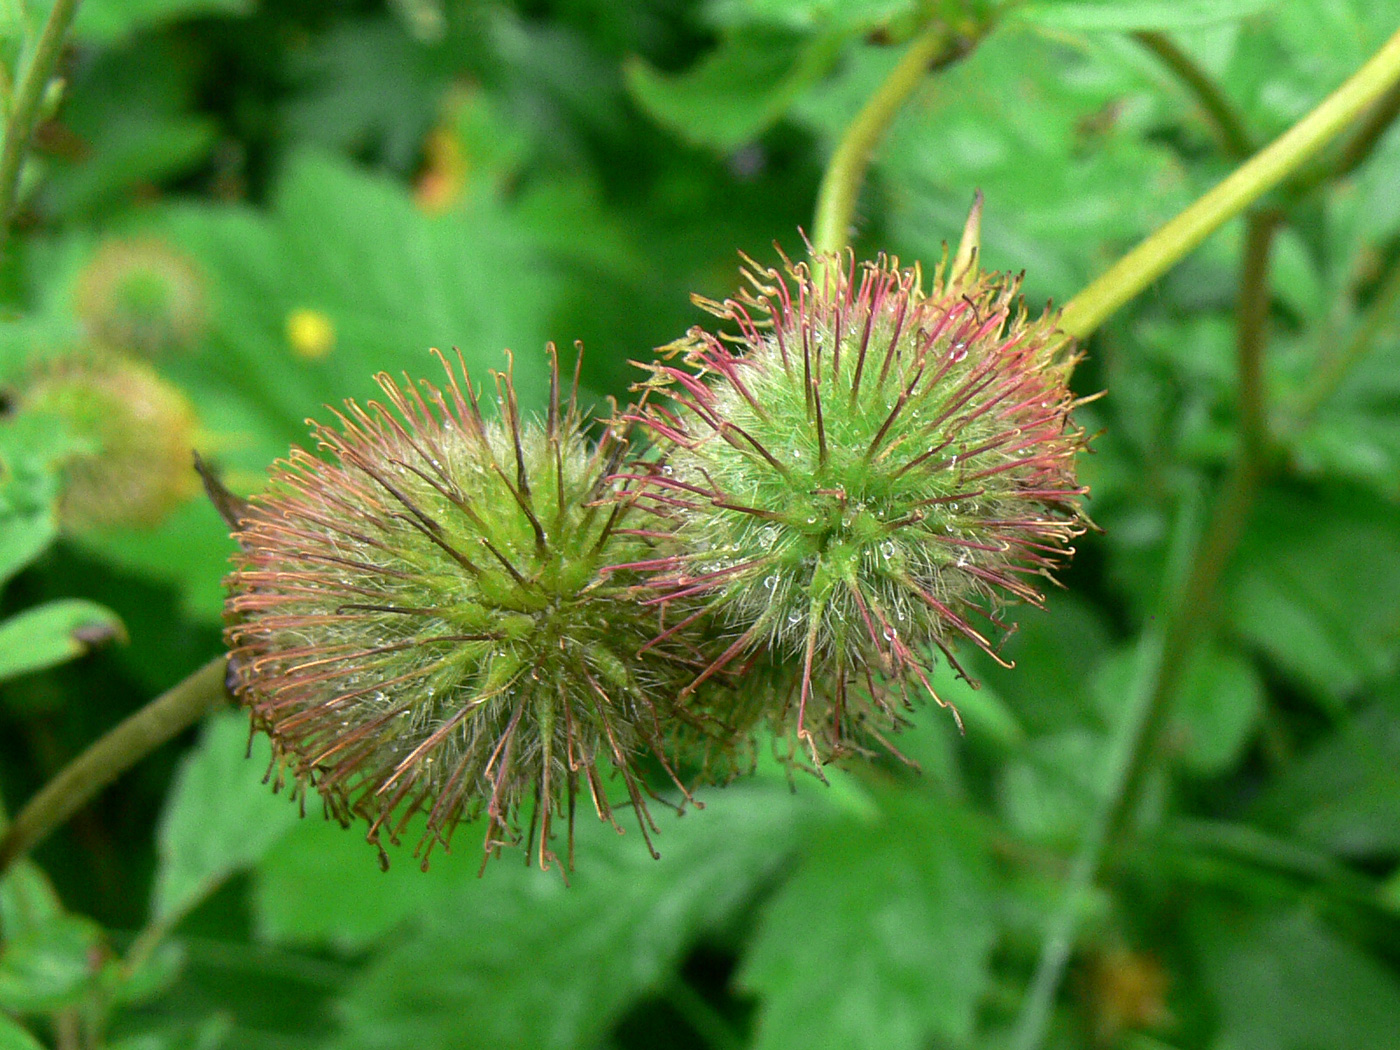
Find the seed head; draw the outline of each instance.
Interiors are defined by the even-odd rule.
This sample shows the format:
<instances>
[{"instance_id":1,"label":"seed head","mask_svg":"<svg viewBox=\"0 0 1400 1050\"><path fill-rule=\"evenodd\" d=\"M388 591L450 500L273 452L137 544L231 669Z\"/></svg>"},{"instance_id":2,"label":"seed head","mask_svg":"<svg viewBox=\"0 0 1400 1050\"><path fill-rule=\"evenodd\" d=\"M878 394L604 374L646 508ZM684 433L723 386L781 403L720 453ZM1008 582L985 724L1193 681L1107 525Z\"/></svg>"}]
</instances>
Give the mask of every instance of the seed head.
<instances>
[{"instance_id":1,"label":"seed head","mask_svg":"<svg viewBox=\"0 0 1400 1050\"><path fill-rule=\"evenodd\" d=\"M774 719L795 733L817 764L842 752L864 733L887 743L881 733L902 723L890 687L908 703L911 687L927 687L931 649L938 649L961 674L953 650L964 639L995 657L1007 600L1042 601L1035 581L1072 552L1067 543L1084 529L1074 458L1085 440L1069 419L1074 400L1065 383L1076 357L1049 315L1029 319L1017 298L1018 280L958 267L945 281L942 265L927 292L920 271L884 257L857 267L850 258L825 255L808 264L785 261L785 273L748 262L746 290L733 300L697 303L738 330L718 336L697 328L669 350L681 363L655 363L642 406L632 415L662 447L656 462L634 473L629 486L670 531L673 555L650 567L650 584L662 604L698 603L729 630L729 642L689 688L730 664L767 655L793 672L771 701Z\"/></svg>"},{"instance_id":2,"label":"seed head","mask_svg":"<svg viewBox=\"0 0 1400 1050\"><path fill-rule=\"evenodd\" d=\"M100 346L149 357L194 350L203 336L207 322L206 281L195 261L164 241L153 237L111 239L102 245L80 273L75 292L75 311L91 339Z\"/></svg>"},{"instance_id":3,"label":"seed head","mask_svg":"<svg viewBox=\"0 0 1400 1050\"><path fill-rule=\"evenodd\" d=\"M196 441L197 418L186 396L144 363L115 355L82 354L58 359L46 365L18 392L18 411L52 415L82 446L66 461L57 515L65 530L80 533L116 528L153 528L196 491L189 465L191 450Z\"/></svg>"},{"instance_id":4,"label":"seed head","mask_svg":"<svg viewBox=\"0 0 1400 1050\"><path fill-rule=\"evenodd\" d=\"M612 560L646 560L651 542L622 528L636 509L611 498L626 443L606 427L596 443L588 441L574 390L562 404L551 346L552 395L546 420L523 422L509 375L496 375L500 419L487 422L463 365L461 381L449 365L444 388L377 377L388 404L347 402L333 424L312 424L325 460L297 448L274 467L269 491L235 512L240 548L227 606L236 692L274 744L280 775L317 788L332 815L347 825L357 816L369 822L368 841L396 841L414 813L426 813L422 858L461 821L487 815L486 852L521 840L520 813L532 812L525 847L547 868L555 817L567 819L572 862L572 822L581 779L601 819L612 820L603 772L619 772L650 848L644 782L634 768L645 753L658 751L665 706L699 667L675 642L635 655L657 632L657 614L628 596L635 578L600 571Z\"/></svg>"}]
</instances>

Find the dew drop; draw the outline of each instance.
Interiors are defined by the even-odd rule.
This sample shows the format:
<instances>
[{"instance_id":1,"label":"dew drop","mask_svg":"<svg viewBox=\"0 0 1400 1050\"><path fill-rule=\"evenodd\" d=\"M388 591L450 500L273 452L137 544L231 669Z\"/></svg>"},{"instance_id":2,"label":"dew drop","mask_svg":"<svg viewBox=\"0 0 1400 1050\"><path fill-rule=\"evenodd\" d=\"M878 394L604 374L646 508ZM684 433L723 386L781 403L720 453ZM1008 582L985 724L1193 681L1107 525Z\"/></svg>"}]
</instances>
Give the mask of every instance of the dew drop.
<instances>
[{"instance_id":1,"label":"dew drop","mask_svg":"<svg viewBox=\"0 0 1400 1050\"><path fill-rule=\"evenodd\" d=\"M818 518L814 515L809 515L806 519L806 524L811 525L816 525Z\"/></svg>"},{"instance_id":2,"label":"dew drop","mask_svg":"<svg viewBox=\"0 0 1400 1050\"><path fill-rule=\"evenodd\" d=\"M802 613L799 611L792 611L788 617L788 623L791 625L795 625L801 621L803 617Z\"/></svg>"},{"instance_id":3,"label":"dew drop","mask_svg":"<svg viewBox=\"0 0 1400 1050\"><path fill-rule=\"evenodd\" d=\"M897 629L890 625L886 625L883 632L883 635L886 640L892 641L898 637Z\"/></svg>"},{"instance_id":4,"label":"dew drop","mask_svg":"<svg viewBox=\"0 0 1400 1050\"><path fill-rule=\"evenodd\" d=\"M674 468L669 464L662 465L661 471L662 475L668 478L674 476Z\"/></svg>"},{"instance_id":5,"label":"dew drop","mask_svg":"<svg viewBox=\"0 0 1400 1050\"><path fill-rule=\"evenodd\" d=\"M892 558L896 552L896 544L892 541L885 541L880 548L882 555L887 559Z\"/></svg>"},{"instance_id":6,"label":"dew drop","mask_svg":"<svg viewBox=\"0 0 1400 1050\"><path fill-rule=\"evenodd\" d=\"M766 589L771 591L775 589L779 581L779 576L776 574L771 574L765 578L763 582Z\"/></svg>"},{"instance_id":7,"label":"dew drop","mask_svg":"<svg viewBox=\"0 0 1400 1050\"><path fill-rule=\"evenodd\" d=\"M758 535L758 544L765 549L771 548L774 544L777 538L778 529L774 526L770 525L759 530Z\"/></svg>"},{"instance_id":8,"label":"dew drop","mask_svg":"<svg viewBox=\"0 0 1400 1050\"><path fill-rule=\"evenodd\" d=\"M803 457L803 451L799 448L793 448L791 452L791 457L795 460L801 460Z\"/></svg>"},{"instance_id":9,"label":"dew drop","mask_svg":"<svg viewBox=\"0 0 1400 1050\"><path fill-rule=\"evenodd\" d=\"M960 362L966 358L967 354L967 345L964 341L952 345L950 353L950 360L954 362Z\"/></svg>"},{"instance_id":10,"label":"dew drop","mask_svg":"<svg viewBox=\"0 0 1400 1050\"><path fill-rule=\"evenodd\" d=\"M953 513L959 512L960 508L958 502L953 502L948 505L949 511Z\"/></svg>"}]
</instances>

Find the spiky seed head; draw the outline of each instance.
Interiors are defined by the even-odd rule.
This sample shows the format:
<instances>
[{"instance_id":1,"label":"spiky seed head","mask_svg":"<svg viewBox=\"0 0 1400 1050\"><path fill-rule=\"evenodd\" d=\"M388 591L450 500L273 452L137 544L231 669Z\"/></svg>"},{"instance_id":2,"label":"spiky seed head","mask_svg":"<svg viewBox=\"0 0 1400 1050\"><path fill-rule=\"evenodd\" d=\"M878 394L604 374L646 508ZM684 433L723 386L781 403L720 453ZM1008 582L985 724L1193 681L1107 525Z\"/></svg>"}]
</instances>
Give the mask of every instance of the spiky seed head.
<instances>
[{"instance_id":1,"label":"spiky seed head","mask_svg":"<svg viewBox=\"0 0 1400 1050\"><path fill-rule=\"evenodd\" d=\"M670 349L674 361L654 364L642 406L631 415L662 447L655 462L628 484L670 532L673 555L651 569L650 585L663 603L702 603L729 631L729 643L697 678L764 657L788 666L790 687L773 694L773 717L799 739L817 764L900 723L899 703L928 682L931 652L938 649L960 673L953 647L967 641L995 656L1007 601L1041 602L1037 582L1069 553L1069 541L1084 530L1074 458L1086 440L1069 418L1075 400L1066 383L1076 357L1050 315L1028 318L1017 297L1018 281L961 262L946 279L941 265L927 291L920 270L885 257L857 266L850 257L824 256L777 271L746 261L747 289L733 300L696 302L735 329L718 336L697 328Z\"/></svg>"},{"instance_id":2,"label":"spiky seed head","mask_svg":"<svg viewBox=\"0 0 1400 1050\"><path fill-rule=\"evenodd\" d=\"M197 434L197 417L186 395L145 364L119 355L81 353L55 359L40 367L18 392L17 411L51 416L76 441L76 450L65 461L58 510L60 525L70 532L84 533L116 528L154 528L195 492L195 481L188 465Z\"/></svg>"},{"instance_id":3,"label":"spiky seed head","mask_svg":"<svg viewBox=\"0 0 1400 1050\"><path fill-rule=\"evenodd\" d=\"M204 335L208 317L206 280L195 260L160 238L147 236L111 239L101 245L79 275L75 290L74 311L93 342L107 348L149 357L194 350Z\"/></svg>"},{"instance_id":4,"label":"spiky seed head","mask_svg":"<svg viewBox=\"0 0 1400 1050\"><path fill-rule=\"evenodd\" d=\"M495 375L499 419L487 422L462 364L461 379L449 365L444 387L377 377L387 402L347 403L333 424L312 424L325 459L296 448L273 468L270 488L241 511L236 571L229 577L228 632L237 694L272 740L281 778L316 787L332 815L345 824L363 817L370 842L396 841L415 812L427 815L419 847L425 861L435 842L447 843L457 823L485 814L487 855L520 839L548 867L556 818L568 821L571 864L573 816L580 789L603 819L612 820L606 773L619 773L650 848L644 781L634 768L644 754L657 751L664 708L697 667L676 641L636 654L657 632L658 615L629 596L635 578L601 571L612 561L646 560L651 541L624 528L636 510L610 498L625 442L608 428L592 443L574 391L561 401L551 346L552 395L546 420L523 421L509 375ZM522 836L521 812L532 814Z\"/></svg>"}]
</instances>

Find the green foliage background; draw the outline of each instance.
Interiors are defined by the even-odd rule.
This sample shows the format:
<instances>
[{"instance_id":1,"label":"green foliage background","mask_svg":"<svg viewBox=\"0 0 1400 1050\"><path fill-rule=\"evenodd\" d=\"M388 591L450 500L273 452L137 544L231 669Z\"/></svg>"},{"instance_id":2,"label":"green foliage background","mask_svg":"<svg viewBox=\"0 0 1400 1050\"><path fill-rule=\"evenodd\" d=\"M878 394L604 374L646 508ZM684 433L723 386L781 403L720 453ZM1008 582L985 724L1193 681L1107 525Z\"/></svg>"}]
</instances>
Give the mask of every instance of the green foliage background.
<instances>
[{"instance_id":1,"label":"green foliage background","mask_svg":"<svg viewBox=\"0 0 1400 1050\"><path fill-rule=\"evenodd\" d=\"M1070 861L1105 786L1109 744L1160 636L1160 624L1240 439L1234 351L1242 224L1221 231L1092 338L1075 387L1107 395L1081 411L1095 447L1082 463L1097 524L1044 612L1021 610L1008 672L968 654L983 689L940 678L968 723L963 737L940 709L923 709L899 745L923 773L888 759L847 763L826 787L769 765L662 828L656 862L635 841L581 818L578 869L569 886L507 857L480 876L471 828L424 874L405 852L384 875L359 835L308 817L261 784L267 753L231 711L137 767L0 883L0 1047L226 1048L944 1048L1005 1046ZM460 346L474 374L502 366L509 346L524 398L543 404L546 340L583 341L586 397L625 396L637 360L702 320L687 294L722 297L737 288L737 253L798 252L825 161L924 6L958 19L999 5L905 0L345 0L86 0L77 22L62 102L37 135L17 230L0 265L0 386L87 339L73 311L76 276L105 239L152 235L188 254L204 277L211 317L198 348L157 364L198 406L203 447L245 493L325 404L371 394L374 371L432 375L428 346ZM1277 455L1181 673L1139 793L1086 908L1050 1045L1148 1050L1388 1050L1400 1038L1400 320L1390 313L1400 249L1400 135L1391 132L1344 178L1287 186L1264 203L1283 216L1269 278L1266 386ZM1028 302L1062 301L1233 167L1191 94L1131 33L1162 30L1213 77L1261 146L1349 75L1400 23L1398 0L1040 0L995 11L1000 24L967 58L930 79L898 116L860 200L857 251L935 263L979 187L985 194L984 265L1024 273ZM11 414L0 426L0 789L10 812L103 730L217 653L227 534L210 506L192 499L155 530L60 536L53 514L68 439L57 426ZM315 310L334 326L334 349L315 361L294 352L288 318ZM0 15L8 60L35 0ZM82 656L73 628L113 640Z\"/></svg>"}]
</instances>

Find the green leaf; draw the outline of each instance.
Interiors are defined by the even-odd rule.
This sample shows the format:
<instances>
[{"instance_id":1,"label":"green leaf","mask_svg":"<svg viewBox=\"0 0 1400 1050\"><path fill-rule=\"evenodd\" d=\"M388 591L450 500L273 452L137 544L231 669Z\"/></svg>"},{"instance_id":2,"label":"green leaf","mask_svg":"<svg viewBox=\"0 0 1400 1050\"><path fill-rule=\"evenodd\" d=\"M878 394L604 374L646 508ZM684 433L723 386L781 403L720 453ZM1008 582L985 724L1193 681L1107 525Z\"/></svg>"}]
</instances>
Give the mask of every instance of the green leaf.
<instances>
[{"instance_id":1,"label":"green leaf","mask_svg":"<svg viewBox=\"0 0 1400 1050\"><path fill-rule=\"evenodd\" d=\"M54 1011L75 1005L83 998L97 974L95 959L100 958L102 932L90 919L70 914L58 914L7 940L0 956L0 1009L22 1014Z\"/></svg>"},{"instance_id":2,"label":"green leaf","mask_svg":"<svg viewBox=\"0 0 1400 1050\"><path fill-rule=\"evenodd\" d=\"M1400 853L1400 692L1393 688L1341 726L1274 782L1255 806L1256 818L1337 853L1364 858Z\"/></svg>"},{"instance_id":3,"label":"green leaf","mask_svg":"<svg viewBox=\"0 0 1400 1050\"><path fill-rule=\"evenodd\" d=\"M622 838L580 810L577 869L566 886L557 872L543 873L512 863L491 863L483 881L465 886L456 897L423 915L419 930L379 957L353 985L342 1006L345 1028L333 1047L432 1050L514 1047L554 1050L595 1045L630 1002L669 981L686 949L698 935L722 925L763 884L785 857L800 827L801 803L783 790L731 790L709 795L705 810L676 819L658 815L660 861L652 861L632 828Z\"/></svg>"},{"instance_id":4,"label":"green leaf","mask_svg":"<svg viewBox=\"0 0 1400 1050\"><path fill-rule=\"evenodd\" d=\"M899 113L874 160L887 201L881 245L910 258L937 258L939 244L957 239L977 188L986 196L981 239L987 268L1026 272L1026 301L1037 309L1048 297L1062 303L1132 244L1192 199L1179 160L1148 132L1158 125L1146 100L1148 83L1141 73L1107 61L1092 48L1074 48L1027 26L1009 25L988 36L969 56L937 74ZM854 44L836 74L802 97L795 108L797 118L820 130L829 150L899 58L898 49Z\"/></svg>"},{"instance_id":5,"label":"green leaf","mask_svg":"<svg viewBox=\"0 0 1400 1050\"><path fill-rule=\"evenodd\" d=\"M1253 16L1273 6L1278 0L1039 0L1014 9L1017 17L1042 26L1078 31L1174 30L1212 25Z\"/></svg>"},{"instance_id":6,"label":"green leaf","mask_svg":"<svg viewBox=\"0 0 1400 1050\"><path fill-rule=\"evenodd\" d=\"M84 0L78 10L74 24L74 35L83 40L111 42L140 30L183 19L204 16L238 16L250 14L254 7L253 0Z\"/></svg>"},{"instance_id":7,"label":"green leaf","mask_svg":"<svg viewBox=\"0 0 1400 1050\"><path fill-rule=\"evenodd\" d=\"M941 802L888 792L878 823L834 823L809 847L797 871L766 907L737 977L742 987L760 996L755 1043L756 1050L782 1050L820 1046L878 1050L926 1047L936 1040L964 1041L970 1038L979 1001L987 985L996 931L985 848Z\"/></svg>"},{"instance_id":8,"label":"green leaf","mask_svg":"<svg viewBox=\"0 0 1400 1050\"><path fill-rule=\"evenodd\" d=\"M1232 577L1227 586L1227 610L1236 631L1266 654L1277 666L1319 696L1335 703L1368 682L1382 680L1400 667L1400 604L1393 599L1400 590L1400 520L1392 506L1362 491L1334 490L1308 495L1274 493L1263 499L1236 557Z\"/></svg>"},{"instance_id":9,"label":"green leaf","mask_svg":"<svg viewBox=\"0 0 1400 1050\"><path fill-rule=\"evenodd\" d=\"M690 143L728 151L750 142L783 117L796 98L831 69L846 39L845 33L829 34L809 40L770 30L752 29L731 35L683 75L660 74L639 59L631 59L625 67L627 85L636 101L656 120Z\"/></svg>"},{"instance_id":10,"label":"green leaf","mask_svg":"<svg viewBox=\"0 0 1400 1050\"><path fill-rule=\"evenodd\" d=\"M0 681L60 664L83 654L90 648L112 639L125 640L125 630L119 618L109 610L93 602L77 599L59 599L22 612L0 623Z\"/></svg>"},{"instance_id":11,"label":"green leaf","mask_svg":"<svg viewBox=\"0 0 1400 1050\"><path fill-rule=\"evenodd\" d=\"M1188 666L1178 687L1170 736L1186 768L1200 775L1215 775L1229 770L1237 763L1257 728L1263 711L1264 687L1258 673L1247 659L1216 647L1201 649Z\"/></svg>"},{"instance_id":12,"label":"green leaf","mask_svg":"<svg viewBox=\"0 0 1400 1050\"><path fill-rule=\"evenodd\" d=\"M393 858L387 871L381 871L374 850L360 833L323 820L302 822L268 851L255 868L251 895L255 927L260 939L291 945L330 946L345 951L361 950L408 919L434 908L457 906L452 901L476 889L480 861L469 845L459 847L450 855L436 857L426 873L406 849L389 849ZM403 835L406 843L415 843L417 832L411 828Z\"/></svg>"},{"instance_id":13,"label":"green leaf","mask_svg":"<svg viewBox=\"0 0 1400 1050\"><path fill-rule=\"evenodd\" d=\"M0 883L0 927L8 939L18 937L62 914L62 904L47 876L31 859L23 858L10 865Z\"/></svg>"},{"instance_id":14,"label":"green leaf","mask_svg":"<svg viewBox=\"0 0 1400 1050\"><path fill-rule=\"evenodd\" d=\"M270 760L270 746L264 736L255 736L250 756L247 716L231 712L212 717L206 724L198 747L186 756L178 770L157 829L158 864L151 908L153 920L171 921L190 909L229 875L255 862L296 823L300 807L284 795L275 795L262 779Z\"/></svg>"},{"instance_id":15,"label":"green leaf","mask_svg":"<svg viewBox=\"0 0 1400 1050\"><path fill-rule=\"evenodd\" d=\"M1211 1045L1232 1050L1392 1050L1400 1025L1400 984L1388 969L1350 943L1345 942L1305 909L1261 921L1208 909L1196 923L1207 981L1219 1013L1219 1028Z\"/></svg>"},{"instance_id":16,"label":"green leaf","mask_svg":"<svg viewBox=\"0 0 1400 1050\"><path fill-rule=\"evenodd\" d=\"M788 28L801 31L839 27L865 30L916 14L920 0L715 0L707 10L708 17L719 25L734 26L757 23Z\"/></svg>"},{"instance_id":17,"label":"green leaf","mask_svg":"<svg viewBox=\"0 0 1400 1050\"><path fill-rule=\"evenodd\" d=\"M0 1012L0 1050L44 1050L43 1045L26 1029L17 1022Z\"/></svg>"},{"instance_id":18,"label":"green leaf","mask_svg":"<svg viewBox=\"0 0 1400 1050\"><path fill-rule=\"evenodd\" d=\"M0 586L41 555L56 538L57 526L50 508L42 507L19 512L9 512L0 508Z\"/></svg>"},{"instance_id":19,"label":"green leaf","mask_svg":"<svg viewBox=\"0 0 1400 1050\"><path fill-rule=\"evenodd\" d=\"M1001 808L1008 823L1026 838L1040 842L1073 843L1092 812L1097 799L1106 791L1108 742L1104 735L1082 727L1032 739L1020 756L1003 768L1000 789ZM1127 683L1132 658L1130 653L1124 661L1115 661L1114 669L1123 669L1123 674L1102 675L1095 691L1103 690L1102 678ZM1122 707L1121 693L1117 706Z\"/></svg>"}]
</instances>

